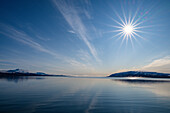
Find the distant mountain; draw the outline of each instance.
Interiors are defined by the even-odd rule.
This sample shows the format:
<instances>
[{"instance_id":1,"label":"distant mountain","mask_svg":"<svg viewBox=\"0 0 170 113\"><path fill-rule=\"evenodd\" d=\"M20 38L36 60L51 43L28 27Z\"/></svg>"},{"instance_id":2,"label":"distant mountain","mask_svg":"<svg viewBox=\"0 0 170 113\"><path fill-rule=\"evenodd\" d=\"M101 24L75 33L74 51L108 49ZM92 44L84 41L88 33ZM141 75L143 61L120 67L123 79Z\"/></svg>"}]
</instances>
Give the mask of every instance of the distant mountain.
<instances>
[{"instance_id":1,"label":"distant mountain","mask_svg":"<svg viewBox=\"0 0 170 113\"><path fill-rule=\"evenodd\" d=\"M40 72L36 72L37 75L48 75L46 73Z\"/></svg>"},{"instance_id":2,"label":"distant mountain","mask_svg":"<svg viewBox=\"0 0 170 113\"><path fill-rule=\"evenodd\" d=\"M136 71L129 71L127 72L123 72L112 74L109 76L107 77L142 77L157 78L170 78L170 74L166 73L160 73L154 72L150 72Z\"/></svg>"},{"instance_id":3,"label":"distant mountain","mask_svg":"<svg viewBox=\"0 0 170 113\"><path fill-rule=\"evenodd\" d=\"M21 69L15 69L13 70L8 70L5 72L12 73L28 73L28 71Z\"/></svg>"},{"instance_id":4,"label":"distant mountain","mask_svg":"<svg viewBox=\"0 0 170 113\"><path fill-rule=\"evenodd\" d=\"M6 70L0 71L0 78L12 76L12 77L19 76L48 76L63 77L68 77L68 75L56 75L48 74L41 72L31 73L22 69L16 69L12 70Z\"/></svg>"}]
</instances>

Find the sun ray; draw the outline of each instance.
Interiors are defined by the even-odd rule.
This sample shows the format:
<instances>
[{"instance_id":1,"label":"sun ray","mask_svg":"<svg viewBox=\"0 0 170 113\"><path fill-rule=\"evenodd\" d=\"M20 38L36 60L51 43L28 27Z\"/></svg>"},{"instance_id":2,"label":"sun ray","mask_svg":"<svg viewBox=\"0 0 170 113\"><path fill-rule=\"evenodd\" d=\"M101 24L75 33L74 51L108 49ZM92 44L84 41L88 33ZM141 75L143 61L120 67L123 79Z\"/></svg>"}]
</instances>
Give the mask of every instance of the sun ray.
<instances>
[{"instance_id":1,"label":"sun ray","mask_svg":"<svg viewBox=\"0 0 170 113\"><path fill-rule=\"evenodd\" d=\"M140 38L144 39L145 41L146 39L134 32L134 34Z\"/></svg>"},{"instance_id":2,"label":"sun ray","mask_svg":"<svg viewBox=\"0 0 170 113\"><path fill-rule=\"evenodd\" d=\"M153 33L152 33L140 30L134 30L134 32L138 33L151 34L155 34Z\"/></svg>"},{"instance_id":3,"label":"sun ray","mask_svg":"<svg viewBox=\"0 0 170 113\"><path fill-rule=\"evenodd\" d=\"M133 50L134 48L134 43L133 45L132 35L130 35L130 41L132 45Z\"/></svg>"},{"instance_id":4,"label":"sun ray","mask_svg":"<svg viewBox=\"0 0 170 113\"><path fill-rule=\"evenodd\" d=\"M127 34L125 34L122 40L124 42L127 36Z\"/></svg>"},{"instance_id":5,"label":"sun ray","mask_svg":"<svg viewBox=\"0 0 170 113\"><path fill-rule=\"evenodd\" d=\"M121 32L113 36L116 37L120 35L122 38L122 34L123 36L124 34L125 33Z\"/></svg>"},{"instance_id":6,"label":"sun ray","mask_svg":"<svg viewBox=\"0 0 170 113\"><path fill-rule=\"evenodd\" d=\"M130 24L132 24L134 22L134 18L135 19L137 14L139 10L139 8L137 8L137 11L136 9L135 14L131 20Z\"/></svg>"},{"instance_id":7,"label":"sun ray","mask_svg":"<svg viewBox=\"0 0 170 113\"><path fill-rule=\"evenodd\" d=\"M112 18L111 18L114 22L115 20L115 22L123 27L124 25Z\"/></svg>"},{"instance_id":8,"label":"sun ray","mask_svg":"<svg viewBox=\"0 0 170 113\"><path fill-rule=\"evenodd\" d=\"M115 10L115 13L122 23L123 25L127 25L126 24L117 12Z\"/></svg>"},{"instance_id":9,"label":"sun ray","mask_svg":"<svg viewBox=\"0 0 170 113\"><path fill-rule=\"evenodd\" d=\"M136 37L132 34L134 40L141 46L142 46L140 42L136 39Z\"/></svg>"},{"instance_id":10,"label":"sun ray","mask_svg":"<svg viewBox=\"0 0 170 113\"><path fill-rule=\"evenodd\" d=\"M116 28L120 28L120 29L124 27L117 26L111 25L104 24L110 27Z\"/></svg>"},{"instance_id":11,"label":"sun ray","mask_svg":"<svg viewBox=\"0 0 170 113\"><path fill-rule=\"evenodd\" d=\"M123 8L122 10L125 21L126 25L128 24L127 19Z\"/></svg>"},{"instance_id":12,"label":"sun ray","mask_svg":"<svg viewBox=\"0 0 170 113\"><path fill-rule=\"evenodd\" d=\"M141 27L134 26L136 30L137 29L145 28L158 27L162 25L160 25L152 25L148 26L139 26Z\"/></svg>"},{"instance_id":13,"label":"sun ray","mask_svg":"<svg viewBox=\"0 0 170 113\"><path fill-rule=\"evenodd\" d=\"M125 34L121 32L121 35L116 39L118 40Z\"/></svg>"},{"instance_id":14,"label":"sun ray","mask_svg":"<svg viewBox=\"0 0 170 113\"><path fill-rule=\"evenodd\" d=\"M131 12L129 12L129 16L128 21L129 25L131 22Z\"/></svg>"},{"instance_id":15,"label":"sun ray","mask_svg":"<svg viewBox=\"0 0 170 113\"><path fill-rule=\"evenodd\" d=\"M126 45L127 47L129 36L130 35L127 35L126 41Z\"/></svg>"},{"instance_id":16,"label":"sun ray","mask_svg":"<svg viewBox=\"0 0 170 113\"><path fill-rule=\"evenodd\" d=\"M105 33L112 32L119 32L123 30L120 29L118 30L116 30L112 31L114 30L110 31L106 31Z\"/></svg>"}]
</instances>

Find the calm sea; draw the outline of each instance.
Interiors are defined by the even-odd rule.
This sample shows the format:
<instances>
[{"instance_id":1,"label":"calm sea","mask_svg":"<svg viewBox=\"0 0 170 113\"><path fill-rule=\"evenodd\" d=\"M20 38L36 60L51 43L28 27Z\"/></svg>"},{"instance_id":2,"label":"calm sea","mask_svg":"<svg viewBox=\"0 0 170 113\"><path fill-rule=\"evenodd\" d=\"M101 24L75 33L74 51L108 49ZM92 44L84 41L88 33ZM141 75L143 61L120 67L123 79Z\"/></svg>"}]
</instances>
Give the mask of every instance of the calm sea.
<instances>
[{"instance_id":1,"label":"calm sea","mask_svg":"<svg viewBox=\"0 0 170 113\"><path fill-rule=\"evenodd\" d=\"M98 78L88 78L50 77L37 77L33 78L32 77L28 78L21 78L13 79L9 78L7 79L0 79L0 113L170 113L170 80L166 79L165 80L159 79L140 79L136 78L120 79Z\"/></svg>"}]
</instances>

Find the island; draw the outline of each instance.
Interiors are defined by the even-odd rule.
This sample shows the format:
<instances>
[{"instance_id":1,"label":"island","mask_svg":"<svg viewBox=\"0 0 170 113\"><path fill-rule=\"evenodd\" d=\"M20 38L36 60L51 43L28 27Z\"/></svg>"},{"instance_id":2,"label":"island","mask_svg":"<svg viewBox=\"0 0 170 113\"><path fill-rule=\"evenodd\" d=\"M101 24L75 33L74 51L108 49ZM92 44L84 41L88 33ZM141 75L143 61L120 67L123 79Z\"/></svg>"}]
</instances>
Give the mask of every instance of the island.
<instances>
[{"instance_id":1,"label":"island","mask_svg":"<svg viewBox=\"0 0 170 113\"><path fill-rule=\"evenodd\" d=\"M139 77L154 78L170 78L170 74L166 73L151 72L137 71L129 71L125 72L115 73L108 76L109 77Z\"/></svg>"},{"instance_id":2,"label":"island","mask_svg":"<svg viewBox=\"0 0 170 113\"><path fill-rule=\"evenodd\" d=\"M67 77L70 75L56 75L48 74L41 72L31 73L27 71L20 69L13 69L15 70L10 70L0 71L0 78L8 78L6 77L10 78L17 77L21 76L19 77L33 76L44 76L59 77Z\"/></svg>"}]
</instances>

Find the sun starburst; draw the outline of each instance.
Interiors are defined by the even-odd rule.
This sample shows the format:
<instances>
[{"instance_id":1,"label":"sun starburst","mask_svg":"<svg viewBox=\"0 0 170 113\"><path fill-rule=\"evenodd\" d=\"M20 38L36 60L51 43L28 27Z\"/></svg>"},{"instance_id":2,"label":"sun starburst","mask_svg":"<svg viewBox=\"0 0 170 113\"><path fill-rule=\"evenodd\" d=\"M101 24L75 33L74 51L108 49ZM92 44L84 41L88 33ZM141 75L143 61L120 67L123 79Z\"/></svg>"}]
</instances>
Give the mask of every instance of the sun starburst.
<instances>
[{"instance_id":1,"label":"sun starburst","mask_svg":"<svg viewBox=\"0 0 170 113\"><path fill-rule=\"evenodd\" d=\"M115 30L113 31L118 33L114 36L118 37L119 36L118 40L119 39L122 38L122 43L123 43L125 39L128 43L129 38L132 44L134 42L132 41L133 39L137 40L137 37L144 39L143 37L139 35L139 32L142 32L141 29L142 28L144 27L139 27L140 24L142 24L137 21L139 20L134 21L134 17L135 18L134 16L131 20L130 16L128 21L126 18L128 17L123 17L125 18L124 20L119 16L121 23L115 20L114 21L120 26L113 26L119 30Z\"/></svg>"},{"instance_id":2,"label":"sun starburst","mask_svg":"<svg viewBox=\"0 0 170 113\"><path fill-rule=\"evenodd\" d=\"M145 40L145 38L141 36L141 33L147 33L142 31L144 29L142 28L151 27L153 26L145 26L141 25L146 21L143 21L142 17L146 16L148 12L143 14L145 15L140 17L139 16L137 17L139 8L135 13L134 11L134 16L131 17L130 15L128 16L125 15L129 15L124 13L126 12L122 11L123 12L123 16L122 17L117 13L115 11L115 13L118 18L118 20L117 20L113 18L110 18L116 23L113 23L118 25L111 25L111 27L115 27L113 28L115 29L110 32L116 32L116 34L112 37L117 37L118 39L122 39L122 41L121 46L125 39L127 43L129 39L133 47L133 40L136 40L138 42L137 38L141 38ZM131 11L130 13L132 13Z\"/></svg>"}]
</instances>

